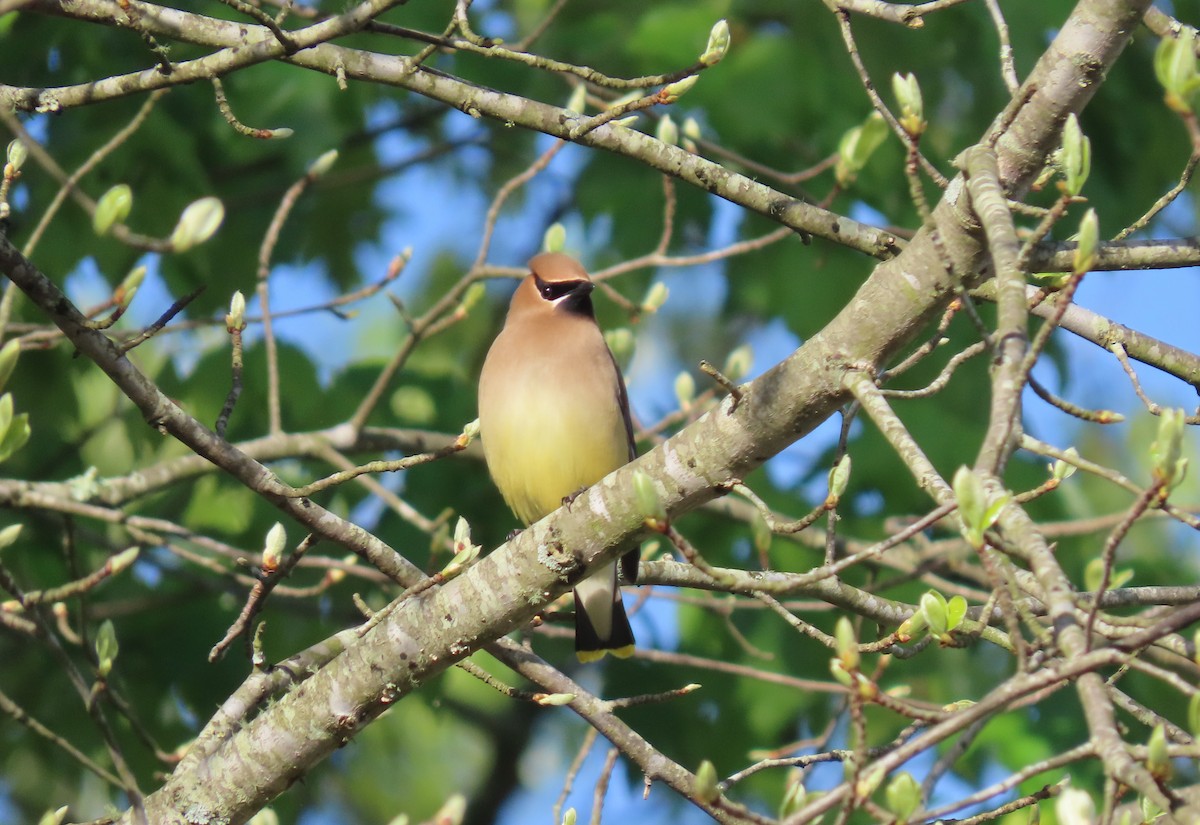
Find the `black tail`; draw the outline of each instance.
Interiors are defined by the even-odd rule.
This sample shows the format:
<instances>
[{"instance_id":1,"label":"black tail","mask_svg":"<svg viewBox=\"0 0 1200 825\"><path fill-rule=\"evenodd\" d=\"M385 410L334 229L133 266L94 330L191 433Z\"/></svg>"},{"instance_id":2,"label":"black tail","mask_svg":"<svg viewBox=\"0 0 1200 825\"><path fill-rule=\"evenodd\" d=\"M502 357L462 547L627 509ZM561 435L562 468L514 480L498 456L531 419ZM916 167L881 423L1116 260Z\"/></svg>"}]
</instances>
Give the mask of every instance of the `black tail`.
<instances>
[{"instance_id":1,"label":"black tail","mask_svg":"<svg viewBox=\"0 0 1200 825\"><path fill-rule=\"evenodd\" d=\"M620 658L627 658L632 655L635 645L635 639L618 589L612 607L611 631L608 638L602 639L597 633L580 600L576 598L575 625L575 647L577 658L582 662L596 661L609 652Z\"/></svg>"}]
</instances>

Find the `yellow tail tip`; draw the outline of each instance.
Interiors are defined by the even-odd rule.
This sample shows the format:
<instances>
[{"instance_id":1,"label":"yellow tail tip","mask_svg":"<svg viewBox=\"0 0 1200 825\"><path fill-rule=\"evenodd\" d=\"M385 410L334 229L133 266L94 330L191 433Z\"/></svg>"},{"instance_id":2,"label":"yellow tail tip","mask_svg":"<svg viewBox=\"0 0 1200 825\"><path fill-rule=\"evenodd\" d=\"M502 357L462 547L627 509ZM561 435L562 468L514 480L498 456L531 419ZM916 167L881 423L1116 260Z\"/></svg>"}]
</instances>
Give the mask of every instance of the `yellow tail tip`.
<instances>
[{"instance_id":1,"label":"yellow tail tip","mask_svg":"<svg viewBox=\"0 0 1200 825\"><path fill-rule=\"evenodd\" d=\"M588 650L577 650L576 653L577 658L580 663L589 663L598 661L604 658L606 654L612 654L615 658L626 659L631 657L635 650L635 645L630 644L619 648Z\"/></svg>"}]
</instances>

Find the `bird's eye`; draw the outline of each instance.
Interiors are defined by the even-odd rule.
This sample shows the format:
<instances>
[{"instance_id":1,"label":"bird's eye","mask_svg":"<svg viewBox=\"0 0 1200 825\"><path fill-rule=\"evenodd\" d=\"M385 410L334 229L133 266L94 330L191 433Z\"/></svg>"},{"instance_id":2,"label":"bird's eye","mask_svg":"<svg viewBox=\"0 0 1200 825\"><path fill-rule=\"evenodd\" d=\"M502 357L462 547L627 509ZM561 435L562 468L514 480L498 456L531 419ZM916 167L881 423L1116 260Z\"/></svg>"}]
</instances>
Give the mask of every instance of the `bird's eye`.
<instances>
[{"instance_id":1,"label":"bird's eye","mask_svg":"<svg viewBox=\"0 0 1200 825\"><path fill-rule=\"evenodd\" d=\"M540 295L545 300L550 301L554 301L572 292L577 286L577 282L547 282L535 276L536 285Z\"/></svg>"}]
</instances>

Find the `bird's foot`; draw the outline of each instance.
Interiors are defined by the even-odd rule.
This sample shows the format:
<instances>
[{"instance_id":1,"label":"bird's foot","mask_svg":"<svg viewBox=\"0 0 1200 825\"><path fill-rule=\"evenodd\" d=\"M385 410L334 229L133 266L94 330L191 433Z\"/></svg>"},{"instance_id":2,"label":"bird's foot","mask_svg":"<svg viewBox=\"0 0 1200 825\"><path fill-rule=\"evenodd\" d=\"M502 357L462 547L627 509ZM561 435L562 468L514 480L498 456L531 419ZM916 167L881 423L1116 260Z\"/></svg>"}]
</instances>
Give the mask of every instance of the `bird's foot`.
<instances>
[{"instance_id":1,"label":"bird's foot","mask_svg":"<svg viewBox=\"0 0 1200 825\"><path fill-rule=\"evenodd\" d=\"M569 510L574 501L588 488L586 487L582 487L572 493L562 498L562 505L567 507Z\"/></svg>"}]
</instances>

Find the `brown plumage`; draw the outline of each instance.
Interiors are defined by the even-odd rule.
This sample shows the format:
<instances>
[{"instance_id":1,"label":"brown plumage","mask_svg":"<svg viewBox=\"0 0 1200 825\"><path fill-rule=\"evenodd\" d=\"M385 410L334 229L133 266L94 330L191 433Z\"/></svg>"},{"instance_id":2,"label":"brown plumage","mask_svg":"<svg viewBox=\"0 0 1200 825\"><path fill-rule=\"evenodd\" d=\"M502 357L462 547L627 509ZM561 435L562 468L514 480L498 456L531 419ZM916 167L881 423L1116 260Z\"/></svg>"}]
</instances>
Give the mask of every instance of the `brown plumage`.
<instances>
[{"instance_id":1,"label":"brown plumage","mask_svg":"<svg viewBox=\"0 0 1200 825\"><path fill-rule=\"evenodd\" d=\"M582 265L562 253L543 253L530 260L530 272L514 293L504 327L487 353L479 383L479 414L482 443L489 471L507 503L525 524L533 523L559 507L564 500L628 462L636 455L624 381L595 320L590 295L594 286ZM576 652L583 662L599 658L608 652L627 657L635 642L621 601L615 564L598 570L576 586ZM628 580L636 578L637 550L624 555L621 566Z\"/></svg>"}]
</instances>

